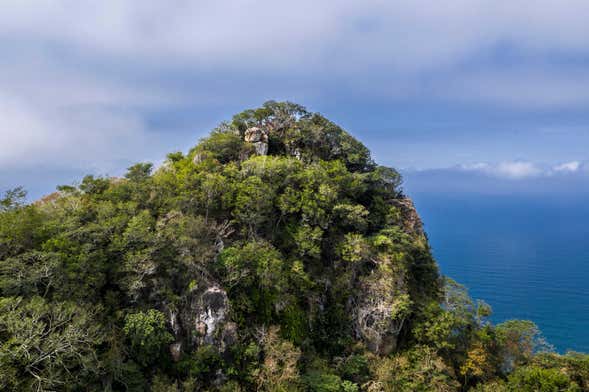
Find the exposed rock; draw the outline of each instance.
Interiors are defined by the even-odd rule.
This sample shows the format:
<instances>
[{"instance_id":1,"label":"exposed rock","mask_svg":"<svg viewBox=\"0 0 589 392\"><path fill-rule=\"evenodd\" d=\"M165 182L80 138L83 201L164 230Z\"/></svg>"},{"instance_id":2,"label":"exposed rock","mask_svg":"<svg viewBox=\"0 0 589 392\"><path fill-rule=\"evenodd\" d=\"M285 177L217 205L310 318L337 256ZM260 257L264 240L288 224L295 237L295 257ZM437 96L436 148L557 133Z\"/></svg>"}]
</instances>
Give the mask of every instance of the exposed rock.
<instances>
[{"instance_id":1,"label":"exposed rock","mask_svg":"<svg viewBox=\"0 0 589 392\"><path fill-rule=\"evenodd\" d=\"M267 142L268 138L267 131L262 129L263 128L255 127L251 127L245 130L245 141L248 142L252 143L259 142Z\"/></svg>"},{"instance_id":2,"label":"exposed rock","mask_svg":"<svg viewBox=\"0 0 589 392\"><path fill-rule=\"evenodd\" d=\"M195 154L193 158L193 162L194 164L198 164L208 157L210 154L206 151L200 151Z\"/></svg>"},{"instance_id":3,"label":"exposed rock","mask_svg":"<svg viewBox=\"0 0 589 392\"><path fill-rule=\"evenodd\" d=\"M222 289L216 286L213 286L203 293L202 300L203 308L197 319L199 323L204 323L205 325L204 341L209 344L213 343L213 336L218 325L224 321L227 314L227 293Z\"/></svg>"},{"instance_id":4,"label":"exposed rock","mask_svg":"<svg viewBox=\"0 0 589 392\"><path fill-rule=\"evenodd\" d=\"M268 134L267 130L257 127L251 127L245 130L244 140L249 143L253 143L257 155L266 155L268 151Z\"/></svg>"},{"instance_id":5,"label":"exposed rock","mask_svg":"<svg viewBox=\"0 0 589 392\"><path fill-rule=\"evenodd\" d=\"M216 344L215 339L216 333L219 328L224 322L228 312L229 302L227 298L227 293L216 284L211 283L207 285L203 285L204 290L197 290L192 292L187 302L183 307L181 314L182 326L184 330L190 332L189 341L193 344Z\"/></svg>"},{"instance_id":6,"label":"exposed rock","mask_svg":"<svg viewBox=\"0 0 589 392\"><path fill-rule=\"evenodd\" d=\"M181 358L182 350L182 343L180 342L174 342L176 343L172 343L169 347L170 354L174 362L178 362Z\"/></svg>"},{"instance_id":7,"label":"exposed rock","mask_svg":"<svg viewBox=\"0 0 589 392\"><path fill-rule=\"evenodd\" d=\"M169 326L174 332L177 342L181 342L189 351L200 345L212 345L219 353L224 354L228 347L238 340L238 334L237 325L227 320L230 311L229 300L225 291L215 282L203 280L199 284L199 288L190 292L179 308L177 313L167 310Z\"/></svg>"},{"instance_id":8,"label":"exposed rock","mask_svg":"<svg viewBox=\"0 0 589 392\"><path fill-rule=\"evenodd\" d=\"M227 377L222 370L223 369L218 369L215 374L212 384L218 388L220 388L228 379Z\"/></svg>"},{"instance_id":9,"label":"exposed rock","mask_svg":"<svg viewBox=\"0 0 589 392\"><path fill-rule=\"evenodd\" d=\"M423 225L421 220L411 199L406 197L403 198L392 200L392 205L396 207L400 210L401 214L402 224L403 229L409 234L420 236L424 236Z\"/></svg>"},{"instance_id":10,"label":"exposed rock","mask_svg":"<svg viewBox=\"0 0 589 392\"><path fill-rule=\"evenodd\" d=\"M180 332L180 326L177 319L177 312L170 310L169 313L169 320L170 326L175 336L178 336Z\"/></svg>"}]
</instances>

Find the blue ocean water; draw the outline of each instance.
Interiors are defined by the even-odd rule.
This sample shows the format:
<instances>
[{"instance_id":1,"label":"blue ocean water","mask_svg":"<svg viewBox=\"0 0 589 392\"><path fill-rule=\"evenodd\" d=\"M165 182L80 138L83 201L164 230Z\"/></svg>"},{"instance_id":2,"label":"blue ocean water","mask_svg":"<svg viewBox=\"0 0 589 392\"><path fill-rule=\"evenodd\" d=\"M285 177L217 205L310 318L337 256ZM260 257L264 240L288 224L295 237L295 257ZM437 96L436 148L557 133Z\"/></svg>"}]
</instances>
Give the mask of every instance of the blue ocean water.
<instances>
[{"instance_id":1,"label":"blue ocean water","mask_svg":"<svg viewBox=\"0 0 589 392\"><path fill-rule=\"evenodd\" d=\"M530 319L540 327L548 341L560 352L571 350L589 352L589 203L583 197L534 195L524 196L485 196L470 194L455 197L430 194L416 194L411 195L422 218L435 256L440 266L442 273L465 285L473 298L483 299L492 306L494 313L492 317L494 323L514 318Z\"/></svg>"}]
</instances>

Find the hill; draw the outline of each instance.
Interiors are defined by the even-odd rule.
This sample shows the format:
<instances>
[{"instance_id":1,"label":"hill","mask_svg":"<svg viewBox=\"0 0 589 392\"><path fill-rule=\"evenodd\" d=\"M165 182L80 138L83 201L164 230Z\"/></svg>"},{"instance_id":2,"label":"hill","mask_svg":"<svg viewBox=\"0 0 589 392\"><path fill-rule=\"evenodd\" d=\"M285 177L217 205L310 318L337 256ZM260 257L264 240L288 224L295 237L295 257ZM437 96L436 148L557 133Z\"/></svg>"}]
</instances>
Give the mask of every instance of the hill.
<instances>
[{"instance_id":1,"label":"hill","mask_svg":"<svg viewBox=\"0 0 589 392\"><path fill-rule=\"evenodd\" d=\"M327 118L290 102L268 102L258 109L244 111L216 128L187 154L173 152L156 172L148 162L131 166L124 178L85 177L77 186L59 186L57 192L31 205L22 204L20 190L9 192L0 204L0 386L1 390L214 391L301 391L494 390L579 390L588 386L589 360L583 354L554 355L532 322L514 320L494 327L487 320L491 310L483 301L472 301L462 286L440 275L415 208L401 190L401 176L394 170L374 163L367 148Z\"/></svg>"}]
</instances>

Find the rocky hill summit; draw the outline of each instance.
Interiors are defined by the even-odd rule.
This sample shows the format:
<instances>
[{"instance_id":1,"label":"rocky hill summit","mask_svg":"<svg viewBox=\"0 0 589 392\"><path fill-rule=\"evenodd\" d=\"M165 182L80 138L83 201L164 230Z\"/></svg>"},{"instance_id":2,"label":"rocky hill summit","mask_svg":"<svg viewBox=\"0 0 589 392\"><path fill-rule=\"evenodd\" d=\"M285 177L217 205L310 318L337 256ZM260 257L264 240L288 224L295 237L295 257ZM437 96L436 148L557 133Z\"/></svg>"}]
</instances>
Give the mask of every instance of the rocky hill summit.
<instances>
[{"instance_id":1,"label":"rocky hill summit","mask_svg":"<svg viewBox=\"0 0 589 392\"><path fill-rule=\"evenodd\" d=\"M419 304L438 298L440 283L436 267L429 252L421 223L412 203L400 190L400 176L395 170L375 165L365 147L343 130L323 117L294 104L270 102L259 109L245 111L215 130L185 157L173 156L154 177L176 176L185 170L191 170L199 178L197 188L207 181L209 199L201 203L207 224L217 228L215 247L205 265L207 273L200 277L198 288L186 294L190 299L176 310L163 309L174 331L173 354L177 359L181 350L210 344L223 353L247 333L273 325L279 328L281 334L300 344L322 343L315 348L330 349L340 338L342 345L357 341L376 354L385 355L395 350L404 327ZM223 198L229 199L236 189L223 188L235 178L239 179L234 201L223 206Z\"/></svg>"},{"instance_id":2,"label":"rocky hill summit","mask_svg":"<svg viewBox=\"0 0 589 392\"><path fill-rule=\"evenodd\" d=\"M57 192L31 205L21 204L22 190L11 191L0 202L0 390L129 391L448 391L475 388L487 391L534 390L539 385L546 390L579 390L588 386L589 365L586 356L537 355L548 348L534 323L513 320L495 327L489 323L490 307L483 302L473 302L461 286L440 276L414 205L402 192L400 175L394 170L374 163L367 148L327 118L291 103L271 101L256 109L244 111L218 127L187 153L172 153L154 173L149 162L132 165L123 179L87 176L76 186L59 186Z\"/></svg>"}]
</instances>

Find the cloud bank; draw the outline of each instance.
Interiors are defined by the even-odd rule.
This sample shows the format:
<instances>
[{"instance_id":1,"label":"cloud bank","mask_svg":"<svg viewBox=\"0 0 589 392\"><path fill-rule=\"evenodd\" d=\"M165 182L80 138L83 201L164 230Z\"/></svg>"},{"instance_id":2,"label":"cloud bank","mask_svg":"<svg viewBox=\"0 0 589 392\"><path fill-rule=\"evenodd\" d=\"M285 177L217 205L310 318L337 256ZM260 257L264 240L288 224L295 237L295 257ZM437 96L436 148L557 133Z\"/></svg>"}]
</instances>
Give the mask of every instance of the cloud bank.
<instances>
[{"instance_id":1,"label":"cloud bank","mask_svg":"<svg viewBox=\"0 0 589 392\"><path fill-rule=\"evenodd\" d=\"M425 0L403 1L368 0L361 2L348 0L324 2L302 0L294 4L265 0L173 1L5 0L0 13L0 42L3 52L0 63L0 172L43 168L106 171L119 169L123 162L152 159L205 133L212 123L240 108L257 105L269 98L291 99L317 103L333 102L344 96L367 105L376 101L401 104L411 101L432 101L440 105L480 105L524 112L538 110L584 110L589 103L589 40L589 2L572 0L564 6L561 2L546 0L497 3L489 0L456 0L437 7ZM543 170L524 162L510 162L481 169L494 175L516 179L542 175ZM189 139L185 129L198 113L203 113L203 124L196 124ZM571 165L553 169L554 173L577 171Z\"/></svg>"},{"instance_id":2,"label":"cloud bank","mask_svg":"<svg viewBox=\"0 0 589 392\"><path fill-rule=\"evenodd\" d=\"M586 198L589 194L589 162L572 161L553 165L540 164L526 161L512 161L510 162L465 164L441 169L413 170L406 170L402 171L405 181L405 190L410 194L451 194L455 196L462 194L512 195L523 194L530 195L535 194L544 197L581 197Z\"/></svg>"},{"instance_id":3,"label":"cloud bank","mask_svg":"<svg viewBox=\"0 0 589 392\"><path fill-rule=\"evenodd\" d=\"M495 164L485 163L479 163L458 165L455 169L459 171L472 172L476 172L487 175L505 179L516 180L531 178L572 174L576 173L589 175L589 164L585 162L575 161L566 162L553 165L542 165L531 162L523 161L509 161L507 162L500 162ZM452 168L447 170L454 170Z\"/></svg>"}]
</instances>

